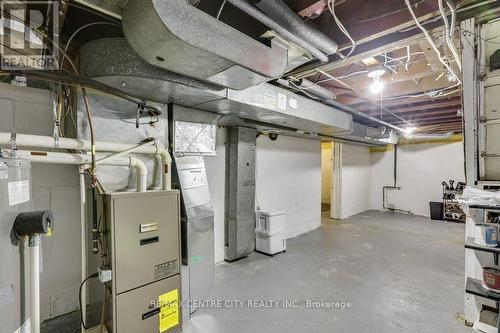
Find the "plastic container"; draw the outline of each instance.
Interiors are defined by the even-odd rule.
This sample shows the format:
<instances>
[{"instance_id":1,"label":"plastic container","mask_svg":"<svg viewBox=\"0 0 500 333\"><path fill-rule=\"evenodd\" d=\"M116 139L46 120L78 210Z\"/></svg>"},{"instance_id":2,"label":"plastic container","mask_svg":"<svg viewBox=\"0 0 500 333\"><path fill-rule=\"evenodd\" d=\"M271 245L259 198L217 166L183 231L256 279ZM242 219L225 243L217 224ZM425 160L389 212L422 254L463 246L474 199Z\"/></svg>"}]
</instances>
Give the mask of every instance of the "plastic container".
<instances>
[{"instance_id":1,"label":"plastic container","mask_svg":"<svg viewBox=\"0 0 500 333\"><path fill-rule=\"evenodd\" d=\"M443 220L443 203L441 202L430 202L430 215L432 220Z\"/></svg>"},{"instance_id":2,"label":"plastic container","mask_svg":"<svg viewBox=\"0 0 500 333\"><path fill-rule=\"evenodd\" d=\"M256 249L257 251L271 255L274 255L278 253L286 251L286 238L284 232L270 233L256 229Z\"/></svg>"},{"instance_id":3,"label":"plastic container","mask_svg":"<svg viewBox=\"0 0 500 333\"><path fill-rule=\"evenodd\" d=\"M286 216L284 211L274 211L270 212L262 211L256 211L256 230L267 232L269 234L274 234L279 232L286 233Z\"/></svg>"},{"instance_id":4,"label":"plastic container","mask_svg":"<svg viewBox=\"0 0 500 333\"><path fill-rule=\"evenodd\" d=\"M474 241L476 244L488 247L498 247L498 229L493 226L482 224L476 224L474 228Z\"/></svg>"},{"instance_id":5,"label":"plastic container","mask_svg":"<svg viewBox=\"0 0 500 333\"><path fill-rule=\"evenodd\" d=\"M500 270L496 268L490 267L486 267L484 268L483 269L483 282L482 284L484 288L490 291L498 293L500 292Z\"/></svg>"}]
</instances>

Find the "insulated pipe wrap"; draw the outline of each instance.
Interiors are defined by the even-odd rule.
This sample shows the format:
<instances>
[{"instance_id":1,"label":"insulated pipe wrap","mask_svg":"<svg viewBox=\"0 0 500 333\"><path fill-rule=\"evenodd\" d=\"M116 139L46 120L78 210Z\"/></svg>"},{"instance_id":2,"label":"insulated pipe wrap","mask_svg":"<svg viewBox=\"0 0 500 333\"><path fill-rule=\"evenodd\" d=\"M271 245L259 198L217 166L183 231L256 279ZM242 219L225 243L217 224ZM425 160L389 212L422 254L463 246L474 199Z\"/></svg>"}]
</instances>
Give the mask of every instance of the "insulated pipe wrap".
<instances>
[{"instance_id":1,"label":"insulated pipe wrap","mask_svg":"<svg viewBox=\"0 0 500 333\"><path fill-rule=\"evenodd\" d=\"M321 31L307 23L284 3L280 0L253 0L253 3L268 16L282 26L292 33L309 42L317 48L329 55L336 53L338 46L336 42L334 41Z\"/></svg>"},{"instance_id":2,"label":"insulated pipe wrap","mask_svg":"<svg viewBox=\"0 0 500 333\"><path fill-rule=\"evenodd\" d=\"M44 234L48 232L49 228L53 228L53 222L54 218L52 212L49 210L42 211L37 211L23 212L17 215L14 224L14 231L15 235L19 238L25 236L37 234Z\"/></svg>"},{"instance_id":3,"label":"insulated pipe wrap","mask_svg":"<svg viewBox=\"0 0 500 333\"><path fill-rule=\"evenodd\" d=\"M324 63L329 61L328 56L316 47L309 41L294 33L266 15L260 10L256 7L252 5L245 0L228 0L226 1L239 9L276 32L277 33L289 41L297 45L310 53L319 60Z\"/></svg>"}]
</instances>

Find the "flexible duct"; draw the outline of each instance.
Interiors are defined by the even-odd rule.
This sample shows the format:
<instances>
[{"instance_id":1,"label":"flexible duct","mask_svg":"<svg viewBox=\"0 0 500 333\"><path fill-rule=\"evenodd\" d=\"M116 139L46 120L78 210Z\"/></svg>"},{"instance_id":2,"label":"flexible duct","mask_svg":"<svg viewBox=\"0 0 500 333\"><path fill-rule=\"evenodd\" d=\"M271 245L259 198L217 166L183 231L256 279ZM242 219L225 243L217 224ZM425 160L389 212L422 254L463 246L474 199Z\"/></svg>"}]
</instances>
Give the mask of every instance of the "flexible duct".
<instances>
[{"instance_id":1,"label":"flexible duct","mask_svg":"<svg viewBox=\"0 0 500 333\"><path fill-rule=\"evenodd\" d=\"M255 19L265 25L291 42L294 43L305 50L309 52L316 58L322 62L328 62L328 56L313 45L309 42L291 32L269 17L267 16L257 8L253 6L244 0L227 0L227 2L231 4Z\"/></svg>"},{"instance_id":2,"label":"flexible duct","mask_svg":"<svg viewBox=\"0 0 500 333\"><path fill-rule=\"evenodd\" d=\"M307 23L284 3L280 0L253 0L253 3L268 16L290 32L304 40L308 41L317 48L328 55L334 54L338 49L338 45L325 34L316 28Z\"/></svg>"}]
</instances>

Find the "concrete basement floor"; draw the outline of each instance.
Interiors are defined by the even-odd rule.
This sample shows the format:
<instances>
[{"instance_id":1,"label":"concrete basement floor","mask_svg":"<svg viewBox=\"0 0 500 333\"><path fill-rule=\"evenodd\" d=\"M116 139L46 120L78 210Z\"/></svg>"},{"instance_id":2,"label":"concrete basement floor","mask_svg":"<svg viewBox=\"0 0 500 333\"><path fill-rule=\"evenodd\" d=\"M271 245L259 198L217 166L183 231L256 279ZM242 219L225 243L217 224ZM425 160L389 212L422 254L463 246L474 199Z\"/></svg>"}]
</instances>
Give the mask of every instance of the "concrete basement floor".
<instances>
[{"instance_id":1,"label":"concrete basement floor","mask_svg":"<svg viewBox=\"0 0 500 333\"><path fill-rule=\"evenodd\" d=\"M271 257L256 253L235 263L223 263L217 266L215 284L209 298L213 300L330 300L351 302L351 309L271 308L200 308L183 330L187 333L218 333L333 332L388 332L423 333L434 332L451 333L470 332L461 318L464 300L464 225L430 220L423 217L373 211L369 211L340 222L329 219L325 211L321 228L289 240L286 253Z\"/></svg>"},{"instance_id":2,"label":"concrete basement floor","mask_svg":"<svg viewBox=\"0 0 500 333\"><path fill-rule=\"evenodd\" d=\"M335 221L328 218L325 211L321 228L289 240L287 252L273 257L255 253L244 259L230 264L224 263L217 266L215 284L209 300L305 300L348 301L352 303L350 309L272 308L200 308L184 328L184 333L250 333L338 332L361 333L367 332L406 333L454 333L471 332L460 318L463 312L464 294L464 225L430 220L423 217L373 211L369 211L342 221ZM45 322L42 333L73 333L78 331L79 323L78 312Z\"/></svg>"}]
</instances>

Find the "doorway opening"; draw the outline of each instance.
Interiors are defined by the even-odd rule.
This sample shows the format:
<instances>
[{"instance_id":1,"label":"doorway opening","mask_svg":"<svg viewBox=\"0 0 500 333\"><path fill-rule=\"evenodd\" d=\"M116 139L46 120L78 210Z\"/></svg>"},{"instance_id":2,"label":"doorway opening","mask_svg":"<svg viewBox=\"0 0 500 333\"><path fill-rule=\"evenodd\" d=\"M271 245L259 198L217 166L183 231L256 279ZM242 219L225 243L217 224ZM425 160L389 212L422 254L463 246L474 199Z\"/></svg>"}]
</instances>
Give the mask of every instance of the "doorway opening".
<instances>
[{"instance_id":1,"label":"doorway opening","mask_svg":"<svg viewBox=\"0 0 500 333\"><path fill-rule=\"evenodd\" d=\"M321 213L322 217L328 217L334 219L341 219L342 197L342 144L337 142L321 142Z\"/></svg>"},{"instance_id":2,"label":"doorway opening","mask_svg":"<svg viewBox=\"0 0 500 333\"><path fill-rule=\"evenodd\" d=\"M322 215L330 216L331 207L332 199L332 193L333 159L333 155L332 142L322 142L321 145L321 207Z\"/></svg>"}]
</instances>

